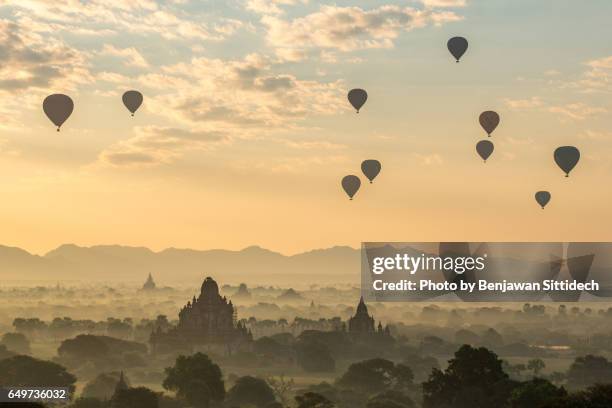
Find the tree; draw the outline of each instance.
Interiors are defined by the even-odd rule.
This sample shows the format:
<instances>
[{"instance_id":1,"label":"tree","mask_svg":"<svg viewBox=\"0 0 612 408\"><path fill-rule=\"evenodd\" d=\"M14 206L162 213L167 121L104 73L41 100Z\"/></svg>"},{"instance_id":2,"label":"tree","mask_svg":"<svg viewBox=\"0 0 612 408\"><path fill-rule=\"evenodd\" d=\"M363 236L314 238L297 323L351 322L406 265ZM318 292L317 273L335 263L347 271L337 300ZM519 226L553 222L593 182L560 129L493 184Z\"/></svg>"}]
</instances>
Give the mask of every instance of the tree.
<instances>
[{"instance_id":1,"label":"tree","mask_svg":"<svg viewBox=\"0 0 612 408\"><path fill-rule=\"evenodd\" d=\"M100 399L94 398L90 398L83 397L76 399L70 406L70 408L104 408L104 404Z\"/></svg>"},{"instance_id":2,"label":"tree","mask_svg":"<svg viewBox=\"0 0 612 408\"><path fill-rule=\"evenodd\" d=\"M415 378L425 380L429 375L434 368L440 368L439 364L436 358L431 356L424 356L419 353L415 352L408 352L404 357L402 363L411 368L414 374Z\"/></svg>"},{"instance_id":3,"label":"tree","mask_svg":"<svg viewBox=\"0 0 612 408\"><path fill-rule=\"evenodd\" d=\"M566 373L561 372L557 371L554 371L548 375L548 379L555 384L559 384L563 383L566 379Z\"/></svg>"},{"instance_id":4,"label":"tree","mask_svg":"<svg viewBox=\"0 0 612 408\"><path fill-rule=\"evenodd\" d=\"M454 358L450 360L448 366L444 372L435 368L428 380L423 385L423 408L451 407L456 408L488 407L503 406L507 400L516 383L510 380L507 375L502 369L502 362L496 354L483 347L475 348L465 344L455 352Z\"/></svg>"},{"instance_id":5,"label":"tree","mask_svg":"<svg viewBox=\"0 0 612 408\"><path fill-rule=\"evenodd\" d=\"M536 358L537 359L532 359L528 361L527 365L527 369L532 370L534 375L534 376L538 376L541 371L545 368L545 364L543 360Z\"/></svg>"},{"instance_id":6,"label":"tree","mask_svg":"<svg viewBox=\"0 0 612 408\"><path fill-rule=\"evenodd\" d=\"M412 385L413 374L410 368L402 364L395 364L391 361L385 359L378 358L351 364L344 375L338 380L338 384L342 387L356 389L370 394L384 391L392 388L399 389L403 389Z\"/></svg>"},{"instance_id":7,"label":"tree","mask_svg":"<svg viewBox=\"0 0 612 408\"><path fill-rule=\"evenodd\" d=\"M106 358L110 352L109 346L103 341L102 336L86 335L80 335L72 339L68 339L63 341L58 349L58 355L65 357L69 357L80 360L85 360L93 358Z\"/></svg>"},{"instance_id":8,"label":"tree","mask_svg":"<svg viewBox=\"0 0 612 408\"><path fill-rule=\"evenodd\" d=\"M503 338L494 328L490 328L484 332L482 336L482 343L487 346L490 347L498 347L503 345L504 341L503 342Z\"/></svg>"},{"instance_id":9,"label":"tree","mask_svg":"<svg viewBox=\"0 0 612 408\"><path fill-rule=\"evenodd\" d=\"M367 403L366 408L414 408L415 405L411 398L405 394L399 391L389 390L376 395L370 399Z\"/></svg>"},{"instance_id":10,"label":"tree","mask_svg":"<svg viewBox=\"0 0 612 408\"><path fill-rule=\"evenodd\" d=\"M47 330L47 324L38 318L31 318L27 319L21 318L14 318L13 325L17 332L24 333L31 337L39 334Z\"/></svg>"},{"instance_id":11,"label":"tree","mask_svg":"<svg viewBox=\"0 0 612 408\"><path fill-rule=\"evenodd\" d=\"M188 405L187 404L186 402L180 399L174 398L170 396L161 394L159 397L159 408L184 408Z\"/></svg>"},{"instance_id":12,"label":"tree","mask_svg":"<svg viewBox=\"0 0 612 408\"><path fill-rule=\"evenodd\" d=\"M468 344L473 345L479 342L480 341L480 337L475 333L469 330L465 329L459 329L455 334L455 341L460 344Z\"/></svg>"},{"instance_id":13,"label":"tree","mask_svg":"<svg viewBox=\"0 0 612 408\"><path fill-rule=\"evenodd\" d=\"M604 407L612 407L612 384L598 384L588 388L583 394L585 399L588 403L587 406L595 408Z\"/></svg>"},{"instance_id":14,"label":"tree","mask_svg":"<svg viewBox=\"0 0 612 408\"><path fill-rule=\"evenodd\" d=\"M159 404L159 395L148 388L142 387L135 388L131 388L120 390L114 395L111 401L111 408L158 408Z\"/></svg>"},{"instance_id":15,"label":"tree","mask_svg":"<svg viewBox=\"0 0 612 408\"><path fill-rule=\"evenodd\" d=\"M16 355L17 354L13 352L8 350L6 346L2 344L0 344L0 360L6 359L7 358L12 357Z\"/></svg>"},{"instance_id":16,"label":"tree","mask_svg":"<svg viewBox=\"0 0 612 408\"><path fill-rule=\"evenodd\" d=\"M308 341L300 341L296 347L297 355L297 360L299 364L305 371L312 372L330 372L335 370L335 362L328 347L324 343L313 340Z\"/></svg>"},{"instance_id":17,"label":"tree","mask_svg":"<svg viewBox=\"0 0 612 408\"><path fill-rule=\"evenodd\" d=\"M612 383L612 364L605 357L590 355L582 357L577 357L570 367L567 374L567 386L576 389L584 388L597 383Z\"/></svg>"},{"instance_id":18,"label":"tree","mask_svg":"<svg viewBox=\"0 0 612 408\"><path fill-rule=\"evenodd\" d=\"M78 335L75 338L64 340L58 349L59 356L63 358L78 360L97 360L106 359L112 356L122 355L126 353L138 353L143 355L147 353L147 349L146 345L135 342L123 340L107 336L87 335Z\"/></svg>"},{"instance_id":19,"label":"tree","mask_svg":"<svg viewBox=\"0 0 612 408\"><path fill-rule=\"evenodd\" d=\"M304 393L306 394L296 396L295 399L297 403L297 408L332 408L335 406L334 403L325 397L319 394L311 392Z\"/></svg>"},{"instance_id":20,"label":"tree","mask_svg":"<svg viewBox=\"0 0 612 408\"><path fill-rule=\"evenodd\" d=\"M510 364L507 360L503 360L502 363L502 367L504 371L504 372L508 373L511 378L516 379L520 379L522 375L522 372L526 370L527 369L526 365L521 363L517 364Z\"/></svg>"},{"instance_id":21,"label":"tree","mask_svg":"<svg viewBox=\"0 0 612 408\"><path fill-rule=\"evenodd\" d=\"M0 361L0 384L8 384L19 387L64 387L69 389L70 394L74 393L75 387L76 377L66 371L66 369L60 365L49 361L39 360L28 356L18 355Z\"/></svg>"},{"instance_id":22,"label":"tree","mask_svg":"<svg viewBox=\"0 0 612 408\"><path fill-rule=\"evenodd\" d=\"M585 390L566 395L565 397L555 400L541 406L541 408L607 408L612 406L612 384L590 386L587 390Z\"/></svg>"},{"instance_id":23,"label":"tree","mask_svg":"<svg viewBox=\"0 0 612 408\"><path fill-rule=\"evenodd\" d=\"M115 388L120 378L120 372L112 372L110 373L100 373L97 377L86 384L81 394L83 397L92 398L96 398L102 400L110 400L115 391ZM129 381L124 377L127 385L129 386Z\"/></svg>"},{"instance_id":24,"label":"tree","mask_svg":"<svg viewBox=\"0 0 612 408\"><path fill-rule=\"evenodd\" d=\"M290 394L295 384L293 378L285 379L284 375L281 374L279 377L269 377L267 380L268 385L272 388L277 399L281 402L283 406L287 406L291 403L288 395Z\"/></svg>"},{"instance_id":25,"label":"tree","mask_svg":"<svg viewBox=\"0 0 612 408\"><path fill-rule=\"evenodd\" d=\"M300 392L300 394L304 395L307 393L312 393L320 395L324 397L330 401L334 403L338 403L342 400L342 396L343 390L341 390L335 386L330 384L326 382L321 382L321 383L308 386L308 387ZM351 394L356 395L356 393L348 390ZM363 400L361 393L358 397ZM291 404L286 405L290 406Z\"/></svg>"},{"instance_id":26,"label":"tree","mask_svg":"<svg viewBox=\"0 0 612 408\"><path fill-rule=\"evenodd\" d=\"M30 343L25 334L19 333L7 333L4 334L0 343L4 345L9 350L15 352L19 354L31 354Z\"/></svg>"},{"instance_id":27,"label":"tree","mask_svg":"<svg viewBox=\"0 0 612 408\"><path fill-rule=\"evenodd\" d=\"M249 376L245 376L239 378L234 385L228 392L226 400L230 405L234 404L238 405L245 404L251 404L257 407L262 408L268 404L275 401L274 393L271 387L267 384L265 380Z\"/></svg>"},{"instance_id":28,"label":"tree","mask_svg":"<svg viewBox=\"0 0 612 408\"><path fill-rule=\"evenodd\" d=\"M513 390L509 400L511 408L538 408L564 397L568 394L563 387L557 387L549 381L541 378L536 378L523 383Z\"/></svg>"},{"instance_id":29,"label":"tree","mask_svg":"<svg viewBox=\"0 0 612 408\"><path fill-rule=\"evenodd\" d=\"M280 349L285 348L280 344L276 341L269 337L264 336L254 341L254 349L255 353L263 355L267 357L273 357L279 354Z\"/></svg>"},{"instance_id":30,"label":"tree","mask_svg":"<svg viewBox=\"0 0 612 408\"><path fill-rule=\"evenodd\" d=\"M222 377L221 369L206 355L201 353L197 353L191 356L179 356L176 361L174 366L165 369L166 377L163 383L163 387L168 390L176 391L178 397L186 399L191 404L197 407L207 408L211 401L221 402L225 396L225 386Z\"/></svg>"}]
</instances>

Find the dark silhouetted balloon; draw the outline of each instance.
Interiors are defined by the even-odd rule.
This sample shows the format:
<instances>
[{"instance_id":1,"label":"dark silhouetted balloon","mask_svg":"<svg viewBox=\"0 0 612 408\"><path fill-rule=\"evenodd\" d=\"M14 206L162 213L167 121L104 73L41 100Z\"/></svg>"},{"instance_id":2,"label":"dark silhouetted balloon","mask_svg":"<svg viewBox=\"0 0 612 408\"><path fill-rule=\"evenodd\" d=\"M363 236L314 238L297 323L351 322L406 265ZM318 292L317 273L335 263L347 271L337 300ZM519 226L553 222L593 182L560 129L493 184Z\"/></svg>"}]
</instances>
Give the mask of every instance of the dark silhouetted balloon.
<instances>
[{"instance_id":1,"label":"dark silhouetted balloon","mask_svg":"<svg viewBox=\"0 0 612 408\"><path fill-rule=\"evenodd\" d=\"M46 97L43 102L43 109L48 118L57 126L57 131L59 131L62 124L66 121L73 111L74 105L73 101L69 96L62 94L53 94Z\"/></svg>"},{"instance_id":2,"label":"dark silhouetted balloon","mask_svg":"<svg viewBox=\"0 0 612 408\"><path fill-rule=\"evenodd\" d=\"M467 50L468 46L468 42L465 38L461 37L453 37L448 41L447 46L450 52L455 58L458 64L460 59L464 54Z\"/></svg>"},{"instance_id":3,"label":"dark silhouetted balloon","mask_svg":"<svg viewBox=\"0 0 612 408\"><path fill-rule=\"evenodd\" d=\"M368 179L371 183L377 176L381 170L381 163L377 160L369 159L371 160L366 160L362 162L361 167L363 173Z\"/></svg>"},{"instance_id":4,"label":"dark silhouetted balloon","mask_svg":"<svg viewBox=\"0 0 612 408\"><path fill-rule=\"evenodd\" d=\"M492 111L486 111L480 114L479 121L480 124L490 137L492 132L496 129L500 122L500 117L496 112Z\"/></svg>"},{"instance_id":5,"label":"dark silhouetted balloon","mask_svg":"<svg viewBox=\"0 0 612 408\"><path fill-rule=\"evenodd\" d=\"M557 165L566 173L566 177L569 177L569 174L579 161L580 157L580 152L576 147L572 146L563 146L556 149L554 153L554 159Z\"/></svg>"},{"instance_id":6,"label":"dark silhouetted balloon","mask_svg":"<svg viewBox=\"0 0 612 408\"><path fill-rule=\"evenodd\" d=\"M352 200L354 196L360 188L361 182L358 176L352 175L348 175L343 178L341 183L344 190L351 200Z\"/></svg>"},{"instance_id":7,"label":"dark silhouetted balloon","mask_svg":"<svg viewBox=\"0 0 612 408\"><path fill-rule=\"evenodd\" d=\"M125 106L130 111L132 116L134 116L134 114L143 102L143 95L139 91L133 90L129 90L123 94L122 99Z\"/></svg>"},{"instance_id":8,"label":"dark silhouetted balloon","mask_svg":"<svg viewBox=\"0 0 612 408\"><path fill-rule=\"evenodd\" d=\"M551 194L547 191L539 191L535 193L535 198L539 205L544 209L546 205L547 205L551 198Z\"/></svg>"},{"instance_id":9,"label":"dark silhouetted balloon","mask_svg":"<svg viewBox=\"0 0 612 408\"><path fill-rule=\"evenodd\" d=\"M367 100L368 96L366 91L362 89L351 89L348 94L348 99L352 106L356 109L357 113L359 113L360 108L364 105Z\"/></svg>"},{"instance_id":10,"label":"dark silhouetted balloon","mask_svg":"<svg viewBox=\"0 0 612 408\"><path fill-rule=\"evenodd\" d=\"M494 150L494 146L492 142L488 140L482 140L478 142L476 146L476 150L482 159L486 162L486 161L493 152Z\"/></svg>"}]
</instances>

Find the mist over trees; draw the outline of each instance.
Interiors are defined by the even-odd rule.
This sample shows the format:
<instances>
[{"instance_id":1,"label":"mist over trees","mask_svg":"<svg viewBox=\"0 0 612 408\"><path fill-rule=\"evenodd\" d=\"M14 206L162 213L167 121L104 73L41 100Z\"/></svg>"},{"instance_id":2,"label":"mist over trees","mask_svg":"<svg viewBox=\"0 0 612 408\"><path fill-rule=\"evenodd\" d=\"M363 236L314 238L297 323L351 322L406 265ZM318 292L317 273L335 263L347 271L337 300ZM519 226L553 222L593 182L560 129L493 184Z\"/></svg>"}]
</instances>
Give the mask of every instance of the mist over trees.
<instances>
[{"instance_id":1,"label":"mist over trees","mask_svg":"<svg viewBox=\"0 0 612 408\"><path fill-rule=\"evenodd\" d=\"M351 285L285 287L228 283L220 287L221 294L236 303L236 324L253 334L253 341L243 348L211 347L192 348L180 342L180 337L153 352L150 341L153 332L169 332L179 324L178 312L194 294L193 286L170 288L156 280L157 287L145 291L139 286L91 285L87 287L58 285L0 289L0 353L1 383L24 384L46 380L75 389L70 407L97 408L144 405L165 408L207 407L239 407L437 408L478 406L487 407L589 407L606 400L612 380L612 308L605 303L581 304L422 304L367 303L365 333L351 332L348 322L358 314L359 289ZM32 376L31 372L44 373L44 378ZM121 377L125 386L117 389Z\"/></svg>"}]
</instances>

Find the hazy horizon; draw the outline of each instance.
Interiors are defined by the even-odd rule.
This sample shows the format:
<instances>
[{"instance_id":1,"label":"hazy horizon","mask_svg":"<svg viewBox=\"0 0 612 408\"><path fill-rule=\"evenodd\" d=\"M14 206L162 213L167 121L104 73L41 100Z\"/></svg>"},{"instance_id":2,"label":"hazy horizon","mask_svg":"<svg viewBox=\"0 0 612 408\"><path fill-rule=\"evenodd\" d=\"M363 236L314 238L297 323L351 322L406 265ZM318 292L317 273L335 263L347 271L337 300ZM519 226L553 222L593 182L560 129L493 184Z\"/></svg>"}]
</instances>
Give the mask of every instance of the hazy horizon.
<instances>
[{"instance_id":1,"label":"hazy horizon","mask_svg":"<svg viewBox=\"0 0 612 408\"><path fill-rule=\"evenodd\" d=\"M181 250L202 252L215 251L241 252L249 249L256 248L278 254L287 257L318 251L339 248L348 248L354 250L360 250L360 247L355 247L348 245L333 245L325 247L320 247L306 248L300 251L288 253L256 244L253 244L242 247L231 248L219 247L200 248L171 246L156 248L152 248L145 245L126 245L118 243L102 243L87 245L80 244L72 242L65 242L58 245L39 252L34 251L27 248L14 245L10 245L0 242L0 247L20 249L27 252L32 255L43 256L47 255L57 249L68 246L76 246L74 247L89 249L97 247L114 247L140 249L145 249L155 253L160 253L169 250Z\"/></svg>"}]
</instances>

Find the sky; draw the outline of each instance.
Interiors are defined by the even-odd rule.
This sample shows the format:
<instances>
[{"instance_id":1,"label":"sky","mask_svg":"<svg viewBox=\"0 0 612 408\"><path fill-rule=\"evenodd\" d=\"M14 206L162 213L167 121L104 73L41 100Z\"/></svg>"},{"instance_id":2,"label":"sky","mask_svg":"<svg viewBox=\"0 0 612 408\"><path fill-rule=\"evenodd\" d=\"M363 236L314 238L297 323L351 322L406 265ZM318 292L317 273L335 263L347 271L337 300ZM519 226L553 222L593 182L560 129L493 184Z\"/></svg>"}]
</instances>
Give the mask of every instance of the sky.
<instances>
[{"instance_id":1,"label":"sky","mask_svg":"<svg viewBox=\"0 0 612 408\"><path fill-rule=\"evenodd\" d=\"M167 247L240 249L254 244L287 254L337 245L359 246L362 241L611 241L612 220L610 214L612 163L612 25L612 2L605 0L442 0L386 1L248 0L206 1L0 0L0 243L42 254L64 243L147 246L157 251ZM74 99L75 111L58 132L41 110L44 97L61 92ZM476 154L474 145L487 136L478 123L479 113L495 109L502 122L491 138L496 148L486 165ZM567 179L553 161L554 148L571 144L581 149L581 162ZM448 39L460 34L471 44L458 65L445 47ZM145 100L133 118L122 104L121 95L132 88L141 91ZM359 166L364 159L380 159L383 169L373 184L366 183ZM339 185L346 174L360 175L363 186L350 202ZM345 98L351 88L365 88L370 98L358 115ZM538 208L533 195L540 190L549 190L553 198L545 210Z\"/></svg>"}]
</instances>

